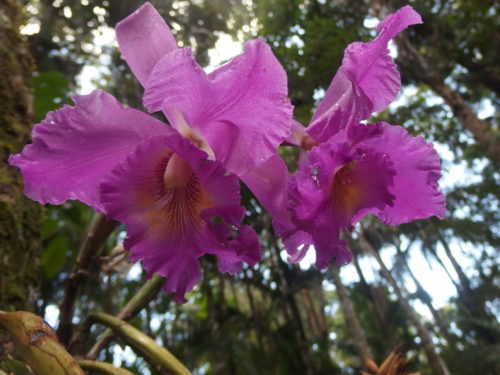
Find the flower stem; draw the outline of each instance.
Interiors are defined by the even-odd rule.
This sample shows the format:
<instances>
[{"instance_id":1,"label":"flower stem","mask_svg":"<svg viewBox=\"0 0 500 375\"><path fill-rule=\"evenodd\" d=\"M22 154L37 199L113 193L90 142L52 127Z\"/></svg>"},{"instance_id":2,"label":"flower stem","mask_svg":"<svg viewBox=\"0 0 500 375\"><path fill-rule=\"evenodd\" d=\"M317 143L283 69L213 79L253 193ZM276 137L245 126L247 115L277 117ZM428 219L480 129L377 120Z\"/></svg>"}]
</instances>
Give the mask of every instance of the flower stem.
<instances>
[{"instance_id":1,"label":"flower stem","mask_svg":"<svg viewBox=\"0 0 500 375\"><path fill-rule=\"evenodd\" d=\"M166 279L156 274L149 280L147 280L141 288L132 298L120 312L117 316L117 318L127 321L136 316L138 312L144 308L157 294L165 280ZM96 359L99 353L112 339L113 335L113 331L108 328L104 332L100 339L96 342L86 356L87 358Z\"/></svg>"},{"instance_id":2,"label":"flower stem","mask_svg":"<svg viewBox=\"0 0 500 375\"><path fill-rule=\"evenodd\" d=\"M92 322L97 322L107 326L113 330L113 332L120 336L123 340L139 353L143 355L153 366L156 364L168 369L179 375L189 375L192 373L175 357L165 348L160 346L150 337L126 322L111 315L104 313L93 313L89 315L88 320Z\"/></svg>"},{"instance_id":3,"label":"flower stem","mask_svg":"<svg viewBox=\"0 0 500 375\"><path fill-rule=\"evenodd\" d=\"M109 363L105 362L96 361L90 360L79 360L78 363L83 370L93 371L107 375L136 375L126 369L116 367Z\"/></svg>"}]
</instances>

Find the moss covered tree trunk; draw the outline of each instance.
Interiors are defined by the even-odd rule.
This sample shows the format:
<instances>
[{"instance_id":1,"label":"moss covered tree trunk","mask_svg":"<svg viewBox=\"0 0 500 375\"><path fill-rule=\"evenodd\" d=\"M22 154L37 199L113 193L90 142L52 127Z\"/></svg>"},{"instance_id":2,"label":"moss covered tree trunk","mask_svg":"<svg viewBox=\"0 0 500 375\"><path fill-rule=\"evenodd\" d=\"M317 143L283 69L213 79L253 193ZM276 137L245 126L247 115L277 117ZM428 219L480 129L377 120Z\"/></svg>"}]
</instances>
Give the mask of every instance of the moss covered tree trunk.
<instances>
[{"instance_id":1,"label":"moss covered tree trunk","mask_svg":"<svg viewBox=\"0 0 500 375\"><path fill-rule=\"evenodd\" d=\"M32 123L30 81L32 69L32 61L26 44L19 34L19 27L22 20L22 11L21 2L17 0L1 0L0 6L0 173L0 310L8 311L15 310L33 310L39 283L41 210L40 205L31 201L23 196L23 185L18 169L6 165L9 154L18 152L24 144L28 142ZM4 331L0 331L0 358L3 357L3 343L6 338Z\"/></svg>"}]
</instances>

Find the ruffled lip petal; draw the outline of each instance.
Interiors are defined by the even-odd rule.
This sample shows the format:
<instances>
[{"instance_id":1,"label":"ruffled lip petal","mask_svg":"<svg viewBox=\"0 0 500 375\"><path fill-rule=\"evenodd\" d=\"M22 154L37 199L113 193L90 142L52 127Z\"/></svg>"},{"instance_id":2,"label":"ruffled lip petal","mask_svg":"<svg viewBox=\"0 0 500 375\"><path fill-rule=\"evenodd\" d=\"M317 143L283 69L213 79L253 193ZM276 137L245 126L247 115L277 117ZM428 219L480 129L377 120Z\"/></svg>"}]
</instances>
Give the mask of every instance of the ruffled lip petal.
<instances>
[{"instance_id":1,"label":"ruffled lip petal","mask_svg":"<svg viewBox=\"0 0 500 375\"><path fill-rule=\"evenodd\" d=\"M117 166L101 186L101 198L109 217L125 223L128 236L124 244L132 253L131 259L142 261L144 269L150 274L157 273L167 278L163 290L176 292L175 300L183 302L185 293L192 289L201 276L198 258L216 248L224 249L228 260L228 269L235 270L242 261L253 264L255 260L255 248L258 244L258 238L242 228L240 232L245 243L238 244L229 239L232 230L239 227L245 209L239 205L239 184L236 176L227 174L219 162L207 160L207 154L199 150L178 134L168 136L152 138L140 144L128 158ZM192 175L188 179L182 172L183 180L181 184L171 186L165 182L165 170L173 159L176 166L192 171Z\"/></svg>"},{"instance_id":2,"label":"ruffled lip petal","mask_svg":"<svg viewBox=\"0 0 500 375\"><path fill-rule=\"evenodd\" d=\"M387 156L369 147L354 144L349 140L348 133L345 129L335 137L313 148L291 179L289 190L289 209L291 213L293 226L288 228L278 225L277 230L283 241L292 261L300 260L305 254L308 245L313 245L316 252L316 265L320 268L325 268L334 257L339 265L349 261L351 255L339 237L341 228L352 230L353 225L367 213L384 209L393 203L394 197L389 190L394 174L392 163Z\"/></svg>"},{"instance_id":3,"label":"ruffled lip petal","mask_svg":"<svg viewBox=\"0 0 500 375\"><path fill-rule=\"evenodd\" d=\"M166 54L178 48L175 39L166 23L150 2L147 2L133 13L121 21L116 26L116 33L119 46L121 52L134 74L144 87L145 86L156 63Z\"/></svg>"},{"instance_id":4,"label":"ruffled lip petal","mask_svg":"<svg viewBox=\"0 0 500 375\"><path fill-rule=\"evenodd\" d=\"M426 144L422 137L411 137L401 126L394 126L384 123L366 125L358 124L342 131L326 142L312 149L290 181L290 194L291 199L289 208L292 213L293 228L283 228L278 226L278 232L282 236L286 247L291 256L298 259L303 255L298 246L312 243L316 251L316 265L320 268L325 268L333 257L338 265L350 261L351 256L344 243L339 238L341 228L349 229L367 213L372 213L380 217L385 223L394 225L435 215L442 218L444 214L444 196L439 190L437 182L440 176L440 159L431 144Z\"/></svg>"},{"instance_id":5,"label":"ruffled lip petal","mask_svg":"<svg viewBox=\"0 0 500 375\"><path fill-rule=\"evenodd\" d=\"M412 137L404 128L384 123L377 123L361 127L368 128L371 133L379 135L363 138L358 135L357 140L359 147L368 147L386 155L392 162L395 173L390 191L395 197L393 204L375 212L386 224L397 225L417 219L423 219L434 215L440 218L444 218L445 210L445 197L439 189L438 181L441 176L441 169L439 156L431 144L427 144L422 137Z\"/></svg>"},{"instance_id":6,"label":"ruffled lip petal","mask_svg":"<svg viewBox=\"0 0 500 375\"><path fill-rule=\"evenodd\" d=\"M393 196L389 193L388 188L392 182L393 169L390 160L377 151L368 150L357 150L341 135L319 145L309 152L307 160L292 177L289 191L290 201L294 219L301 221L313 221L318 224L336 221L343 227L350 227L361 213L392 204Z\"/></svg>"},{"instance_id":7,"label":"ruffled lip petal","mask_svg":"<svg viewBox=\"0 0 500 375\"><path fill-rule=\"evenodd\" d=\"M312 245L306 244L305 243L293 256L289 256L287 260L291 263L298 263L306 256L308 251L311 246Z\"/></svg>"},{"instance_id":8,"label":"ruffled lip petal","mask_svg":"<svg viewBox=\"0 0 500 375\"><path fill-rule=\"evenodd\" d=\"M168 252L156 242L149 242L142 237L142 240L134 243L134 247L141 250L147 248L148 250L147 254L139 252L132 252L131 261L142 261L142 267L148 271L148 276L156 273L167 278L162 287L166 293L174 293L172 299L178 303L183 303L188 302L184 295L191 291L201 278L201 267L196 257L191 257L183 255L183 250L188 250L178 246L175 251ZM124 244L127 249L131 245L126 242Z\"/></svg>"},{"instance_id":9,"label":"ruffled lip petal","mask_svg":"<svg viewBox=\"0 0 500 375\"><path fill-rule=\"evenodd\" d=\"M345 242L339 238L339 231L336 236L332 236L333 232L331 227L324 227L318 226L314 232L314 240L316 251L316 262L315 264L317 268L322 269L327 268L329 264L334 258L336 265L344 265L348 263L352 260L352 253L347 248Z\"/></svg>"},{"instance_id":10,"label":"ruffled lip petal","mask_svg":"<svg viewBox=\"0 0 500 375\"><path fill-rule=\"evenodd\" d=\"M11 155L9 163L20 168L23 175L25 186L25 194L31 198L42 203L60 204L69 199L77 199L104 213L104 208L100 201L98 187L103 178L134 149L142 140L156 136L169 134L172 130L160 121L139 111L124 107L111 95L101 90L97 90L88 95L78 95L73 97L75 107L67 106L48 114L46 118L33 129L33 143L26 146L20 154Z\"/></svg>"},{"instance_id":11,"label":"ruffled lip petal","mask_svg":"<svg viewBox=\"0 0 500 375\"><path fill-rule=\"evenodd\" d=\"M197 65L189 48L174 51L162 58L155 67L146 88L144 103L149 111L164 111L172 124L181 131L186 125L198 131L215 153L216 159L220 161L228 171L241 175L246 173L274 155L277 147L290 132L292 107L287 98L287 88L286 73L265 43L258 40L247 42L244 54L236 57L230 62L208 75ZM182 113L182 121L179 120L178 112Z\"/></svg>"}]
</instances>

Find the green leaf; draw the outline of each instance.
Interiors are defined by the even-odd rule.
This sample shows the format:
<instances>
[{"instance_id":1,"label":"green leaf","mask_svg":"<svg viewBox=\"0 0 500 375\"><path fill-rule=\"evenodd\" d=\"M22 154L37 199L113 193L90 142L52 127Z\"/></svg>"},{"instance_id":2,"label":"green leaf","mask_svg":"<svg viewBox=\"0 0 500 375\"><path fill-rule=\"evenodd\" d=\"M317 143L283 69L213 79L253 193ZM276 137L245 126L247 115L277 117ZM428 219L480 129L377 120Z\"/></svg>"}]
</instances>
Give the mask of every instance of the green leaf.
<instances>
[{"instance_id":1,"label":"green leaf","mask_svg":"<svg viewBox=\"0 0 500 375\"><path fill-rule=\"evenodd\" d=\"M46 116L47 112L60 108L63 104L69 102L69 97L70 87L68 79L61 73L56 71L45 71L47 72L42 72L34 76L33 80L34 98L34 105L35 119L37 122L41 120Z\"/></svg>"},{"instance_id":2,"label":"green leaf","mask_svg":"<svg viewBox=\"0 0 500 375\"><path fill-rule=\"evenodd\" d=\"M49 279L53 278L61 271L65 264L67 256L66 255L66 251L68 247L68 239L64 236L57 236L48 244L44 251L42 259L43 269L45 274Z\"/></svg>"}]
</instances>

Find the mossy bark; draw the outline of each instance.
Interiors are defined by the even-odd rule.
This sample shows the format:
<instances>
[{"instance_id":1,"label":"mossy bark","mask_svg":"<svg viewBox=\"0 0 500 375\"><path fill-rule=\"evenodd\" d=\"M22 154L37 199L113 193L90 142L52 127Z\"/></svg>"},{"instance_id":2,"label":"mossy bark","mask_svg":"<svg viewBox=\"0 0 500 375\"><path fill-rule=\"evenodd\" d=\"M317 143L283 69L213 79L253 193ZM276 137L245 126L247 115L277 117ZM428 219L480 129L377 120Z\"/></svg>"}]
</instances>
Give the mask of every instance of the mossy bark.
<instances>
[{"instance_id":1,"label":"mossy bark","mask_svg":"<svg viewBox=\"0 0 500 375\"><path fill-rule=\"evenodd\" d=\"M26 44L19 32L19 27L22 21L22 11L21 2L17 0L2 0L0 6L0 176L0 310L8 311L17 310L34 310L36 297L39 284L41 250L40 239L42 207L24 196L22 180L17 168L8 166L7 159L10 154L19 152L23 145L29 141L32 124L32 99L30 85L33 63ZM0 332L0 358L3 354L2 350L5 332Z\"/></svg>"}]
</instances>

